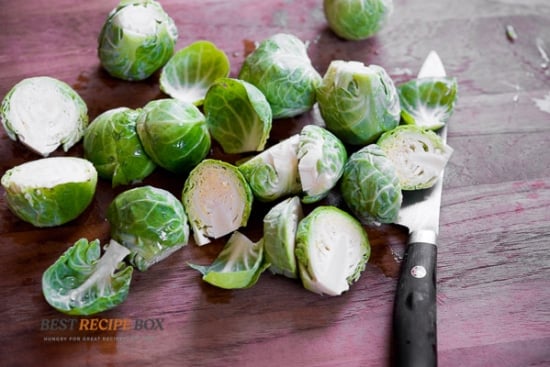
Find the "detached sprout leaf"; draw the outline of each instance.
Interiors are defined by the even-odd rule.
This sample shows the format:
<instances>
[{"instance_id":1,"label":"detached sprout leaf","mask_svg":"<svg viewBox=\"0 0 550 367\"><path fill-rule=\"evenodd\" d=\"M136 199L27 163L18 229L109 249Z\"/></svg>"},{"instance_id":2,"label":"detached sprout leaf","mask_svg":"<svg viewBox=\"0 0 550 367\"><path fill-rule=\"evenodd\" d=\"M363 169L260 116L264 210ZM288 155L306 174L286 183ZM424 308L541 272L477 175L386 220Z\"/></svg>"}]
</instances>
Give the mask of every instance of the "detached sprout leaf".
<instances>
[{"instance_id":1,"label":"detached sprout leaf","mask_svg":"<svg viewBox=\"0 0 550 367\"><path fill-rule=\"evenodd\" d=\"M197 41L186 47L176 52L170 59L163 68L160 77L160 89L171 97L179 100L197 105L202 105L205 95L212 84L219 78L229 76L230 70L230 64L226 54L212 43L208 41Z\"/></svg>"},{"instance_id":2,"label":"detached sprout leaf","mask_svg":"<svg viewBox=\"0 0 550 367\"><path fill-rule=\"evenodd\" d=\"M133 268L124 264L123 259L129 254L129 250L113 240L106 246L104 254L100 256L101 249L99 239L89 242L85 239L80 239L72 246L52 265L44 273L42 279L42 292L47 302L58 311L72 315L91 315L111 309L122 303L127 297L129 290Z\"/></svg>"},{"instance_id":3,"label":"detached sprout leaf","mask_svg":"<svg viewBox=\"0 0 550 367\"><path fill-rule=\"evenodd\" d=\"M321 77L312 65L306 49L306 45L299 39L291 34L279 33L261 42L256 50L247 56L239 73L239 79L244 80L256 86L266 97L270 104L274 119L296 116L311 109L316 101L315 88L321 82Z\"/></svg>"},{"instance_id":4,"label":"detached sprout leaf","mask_svg":"<svg viewBox=\"0 0 550 367\"><path fill-rule=\"evenodd\" d=\"M375 144L370 144L353 153L348 160L345 166L341 182L341 192L345 202L355 216L362 222L370 224L385 223L393 223L396 219L403 200L399 177L393 163L379 146Z\"/></svg>"},{"instance_id":5,"label":"detached sprout leaf","mask_svg":"<svg viewBox=\"0 0 550 367\"><path fill-rule=\"evenodd\" d=\"M364 270L369 259L371 250L366 232L359 222L345 211L332 206L318 206L299 223L296 238L296 255L298 262L300 277L305 288L315 293L332 296L337 296L348 290L350 285L357 281Z\"/></svg>"},{"instance_id":6,"label":"detached sprout leaf","mask_svg":"<svg viewBox=\"0 0 550 367\"><path fill-rule=\"evenodd\" d=\"M250 83L241 80L229 78L219 78L210 88L205 96L204 107L208 128L213 137L222 147L225 153L232 154L263 150L268 139L272 125L272 115L271 108L267 100L260 90Z\"/></svg>"},{"instance_id":7,"label":"detached sprout leaf","mask_svg":"<svg viewBox=\"0 0 550 367\"><path fill-rule=\"evenodd\" d=\"M317 89L317 97L319 109L328 130L332 132L345 143L355 145L365 145L376 141L381 134L396 127L400 119L400 109L398 93L393 82L383 67L375 65L365 66L362 62L352 61L333 60L330 64L321 84Z\"/></svg>"},{"instance_id":8,"label":"detached sprout leaf","mask_svg":"<svg viewBox=\"0 0 550 367\"><path fill-rule=\"evenodd\" d=\"M402 125L397 128L382 135L377 143L393 163L396 168L402 190L411 190L424 189L433 186L444 169L453 151L453 149L443 141L439 135L432 131L423 129L415 125Z\"/></svg>"},{"instance_id":9,"label":"detached sprout leaf","mask_svg":"<svg viewBox=\"0 0 550 367\"><path fill-rule=\"evenodd\" d=\"M0 106L0 119L5 130L10 139L19 141L33 151L45 157L62 145L66 152L83 137L85 128L88 124L88 107L78 93L67 84L51 77L39 76L24 79L18 83L6 94Z\"/></svg>"},{"instance_id":10,"label":"detached sprout leaf","mask_svg":"<svg viewBox=\"0 0 550 367\"><path fill-rule=\"evenodd\" d=\"M100 177L110 180L113 187L120 185L125 185L140 182L155 170L156 165L146 153L136 131L136 122L140 112L126 107L119 107L104 112L95 118L86 130L83 141L84 157L92 162L96 168Z\"/></svg>"},{"instance_id":11,"label":"detached sprout leaf","mask_svg":"<svg viewBox=\"0 0 550 367\"><path fill-rule=\"evenodd\" d=\"M27 162L12 168L5 172L1 179L1 183L6 192L6 200L11 211L23 220L32 224L37 227L50 227L64 224L78 217L90 204L94 196L97 183L97 172L92 163L84 159L75 157L50 157Z\"/></svg>"},{"instance_id":12,"label":"detached sprout leaf","mask_svg":"<svg viewBox=\"0 0 550 367\"><path fill-rule=\"evenodd\" d=\"M100 32L98 40L98 56L102 65L109 74L120 79L132 81L137 81L146 79L163 66L173 54L176 41L178 37L178 32L174 22L164 10L159 2L152 0L123 0L117 7L110 12Z\"/></svg>"},{"instance_id":13,"label":"detached sprout leaf","mask_svg":"<svg viewBox=\"0 0 550 367\"><path fill-rule=\"evenodd\" d=\"M404 121L408 124L413 124L426 129L436 130L444 126L452 115L457 97L457 92L458 86L455 78L447 77L440 77L436 78L427 78L415 79L397 86L401 107L401 115Z\"/></svg>"},{"instance_id":14,"label":"detached sprout leaf","mask_svg":"<svg viewBox=\"0 0 550 367\"><path fill-rule=\"evenodd\" d=\"M177 198L168 191L150 186L142 186L122 192L111 203L108 208L107 217L111 227L111 236L131 251L129 261L141 271L145 271L151 266L166 258L176 251L187 245L189 237L189 227L187 217L182 204Z\"/></svg>"},{"instance_id":15,"label":"detached sprout leaf","mask_svg":"<svg viewBox=\"0 0 550 367\"><path fill-rule=\"evenodd\" d=\"M261 240L255 243L237 230L231 236L218 256L211 265L205 266L188 264L194 269L202 273L204 281L214 286L226 289L237 289L248 288L256 284L260 276L270 264L264 262L264 256L263 241Z\"/></svg>"},{"instance_id":16,"label":"detached sprout leaf","mask_svg":"<svg viewBox=\"0 0 550 367\"><path fill-rule=\"evenodd\" d=\"M182 201L190 222L196 244L200 246L209 243L212 239L216 239L228 234L247 224L251 211L253 196L251 189L240 171L230 163L213 159L205 159L192 170L185 182L182 194Z\"/></svg>"}]
</instances>

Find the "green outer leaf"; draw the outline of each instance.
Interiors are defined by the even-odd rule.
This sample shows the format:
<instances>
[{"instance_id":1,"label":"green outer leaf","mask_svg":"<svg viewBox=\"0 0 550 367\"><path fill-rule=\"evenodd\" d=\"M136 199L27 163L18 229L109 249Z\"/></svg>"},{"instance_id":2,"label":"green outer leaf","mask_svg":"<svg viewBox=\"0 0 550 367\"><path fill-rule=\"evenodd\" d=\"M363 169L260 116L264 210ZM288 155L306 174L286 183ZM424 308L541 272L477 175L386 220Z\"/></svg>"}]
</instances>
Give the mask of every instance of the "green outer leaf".
<instances>
[{"instance_id":1,"label":"green outer leaf","mask_svg":"<svg viewBox=\"0 0 550 367\"><path fill-rule=\"evenodd\" d=\"M336 60L331 62L321 84L317 89L317 99L320 112L325 122L327 129L333 133L344 142L353 145L364 145L374 142L383 132L393 129L399 124L400 112L399 100L396 88L388 74L382 67L375 65L366 66L359 62Z\"/></svg>"},{"instance_id":2,"label":"green outer leaf","mask_svg":"<svg viewBox=\"0 0 550 367\"><path fill-rule=\"evenodd\" d=\"M341 192L345 202L358 219L366 223L393 223L396 219L403 200L400 183L395 167L392 162L378 145L370 144L352 154L346 163L341 181Z\"/></svg>"},{"instance_id":3,"label":"green outer leaf","mask_svg":"<svg viewBox=\"0 0 550 367\"><path fill-rule=\"evenodd\" d=\"M456 78L446 77L440 78L427 78L415 79L399 85L397 89L399 96L402 110L401 115L404 122L408 124L413 124L426 129L436 130L444 126L451 116L454 110L458 92L458 86Z\"/></svg>"},{"instance_id":4,"label":"green outer leaf","mask_svg":"<svg viewBox=\"0 0 550 367\"><path fill-rule=\"evenodd\" d=\"M98 38L98 56L102 65L112 76L126 80L134 81L146 79L165 64L174 53L174 47L178 37L178 32L174 22L164 10L159 2L151 0L142 0L140 1L122 1L116 8L111 11L103 25ZM146 29L140 29L140 23L125 24L121 26L121 20L127 16L123 13L135 11L136 6L147 10L151 22L155 24L153 33Z\"/></svg>"},{"instance_id":5,"label":"green outer leaf","mask_svg":"<svg viewBox=\"0 0 550 367\"><path fill-rule=\"evenodd\" d=\"M219 78L210 88L205 96L204 107L208 128L214 139L218 141L225 153L232 154L263 150L269 136L272 125L272 117L270 105L260 90L250 83L240 80L229 78Z\"/></svg>"},{"instance_id":6,"label":"green outer leaf","mask_svg":"<svg viewBox=\"0 0 550 367\"><path fill-rule=\"evenodd\" d=\"M106 247L104 255L100 258L100 240L89 242L85 239L80 239L72 246L53 264L42 275L42 292L47 302L58 311L72 315L91 315L111 309L122 303L127 297L133 272L133 268L124 264L123 259L130 253L126 248L113 241Z\"/></svg>"},{"instance_id":7,"label":"green outer leaf","mask_svg":"<svg viewBox=\"0 0 550 367\"><path fill-rule=\"evenodd\" d=\"M296 116L311 109L316 100L315 89L321 81L321 77L312 65L303 42L291 34L280 33L262 41L256 50L249 54L246 58L239 73L239 79L244 80L256 86L266 97L271 107L274 119Z\"/></svg>"},{"instance_id":8,"label":"green outer leaf","mask_svg":"<svg viewBox=\"0 0 550 367\"><path fill-rule=\"evenodd\" d=\"M150 186L142 186L122 192L112 201L107 210L107 218L111 227L111 236L131 251L130 260L140 271L144 271L154 264L164 259L188 243L189 235L189 229L188 220L182 204L175 196L168 191Z\"/></svg>"},{"instance_id":9,"label":"green outer leaf","mask_svg":"<svg viewBox=\"0 0 550 367\"><path fill-rule=\"evenodd\" d=\"M167 170L179 174L186 174L209 154L211 146L211 141L206 122L205 117L195 105L174 99L159 99L147 103L143 108L137 120L136 129L145 151L155 163Z\"/></svg>"},{"instance_id":10,"label":"green outer leaf","mask_svg":"<svg viewBox=\"0 0 550 367\"><path fill-rule=\"evenodd\" d=\"M111 180L112 186L125 185L141 181L155 170L156 165L146 153L136 131L136 122L140 112L126 107L121 107L108 110L96 117L88 127L83 139L84 157L92 162L96 168L100 177Z\"/></svg>"},{"instance_id":11,"label":"green outer leaf","mask_svg":"<svg viewBox=\"0 0 550 367\"><path fill-rule=\"evenodd\" d=\"M197 105L202 105L205 96L210 86L219 78L230 76L230 64L227 55L213 43L205 40L199 40L176 52L165 65L162 70L159 81L161 90L165 93L176 99Z\"/></svg>"}]
</instances>

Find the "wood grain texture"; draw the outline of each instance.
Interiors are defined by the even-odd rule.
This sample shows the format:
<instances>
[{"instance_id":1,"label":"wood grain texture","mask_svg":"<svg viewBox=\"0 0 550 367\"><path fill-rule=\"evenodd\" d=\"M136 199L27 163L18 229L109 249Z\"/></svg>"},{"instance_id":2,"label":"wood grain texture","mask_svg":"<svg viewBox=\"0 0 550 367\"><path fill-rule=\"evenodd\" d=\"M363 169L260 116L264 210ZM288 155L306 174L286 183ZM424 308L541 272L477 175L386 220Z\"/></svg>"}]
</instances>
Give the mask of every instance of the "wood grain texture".
<instances>
[{"instance_id":1,"label":"wood grain texture","mask_svg":"<svg viewBox=\"0 0 550 367\"><path fill-rule=\"evenodd\" d=\"M372 39L356 42L340 40L327 28L320 0L257 1L253 0L162 1L163 5L176 22L180 33L178 49L198 39L209 39L225 51L230 59L232 76L236 76L244 58L255 43L277 32L291 32L309 44L308 51L314 65L322 75L332 59L346 59L382 65L397 83L412 78L428 51L437 49L449 73L459 80L459 100L450 124L448 142L455 150L445 175L438 257L438 334L440 366L550 366L550 168L550 113L536 103L550 97L550 71L540 50L550 54L550 3L545 0L451 1L395 0L395 10L387 26ZM104 215L109 202L126 187L113 188L102 180L92 205L76 220L59 228L39 229L18 220L8 209L0 190L0 366L91 366L148 365L171 366L390 366L392 352L390 343L391 317L399 262L406 240L405 230L396 226L367 227L373 252L368 268L351 290L340 297L321 297L304 290L299 282L265 273L256 286L246 290L226 291L206 285L186 262L209 263L223 246L223 240L201 248L191 244L144 273L135 272L128 300L116 309L97 315L102 318L162 319L163 330L119 331L42 330L42 322L57 319L90 319L65 317L46 304L41 293L41 273L80 237L108 240L110 231ZM31 0L27 1L2 1L0 44L0 97L24 77L46 75L61 79L73 86L88 104L90 120L109 108L124 106L135 108L162 96L156 76L139 83L116 81L100 68L96 53L97 35L114 1ZM38 157L0 132L0 175L13 166ZM275 123L270 144L300 130L305 123L318 122L318 114L311 112ZM184 179L158 170L143 183L164 187L179 196ZM259 222L267 207L260 205L245 232L252 237L260 237ZM512 43L505 35L505 27L512 24L519 37ZM66 153L54 154L82 155L80 144ZM331 195L324 203L341 203L338 195ZM222 156L215 146L213 156Z\"/></svg>"}]
</instances>

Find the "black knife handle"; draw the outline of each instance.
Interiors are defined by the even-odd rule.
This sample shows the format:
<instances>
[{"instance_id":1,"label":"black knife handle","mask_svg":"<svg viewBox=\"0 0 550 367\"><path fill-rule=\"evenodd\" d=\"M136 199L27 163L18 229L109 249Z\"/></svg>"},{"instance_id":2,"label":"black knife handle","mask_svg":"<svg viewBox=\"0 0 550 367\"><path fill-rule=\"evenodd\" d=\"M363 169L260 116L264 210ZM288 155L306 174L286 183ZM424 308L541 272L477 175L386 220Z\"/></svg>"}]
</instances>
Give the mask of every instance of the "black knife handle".
<instances>
[{"instance_id":1,"label":"black knife handle","mask_svg":"<svg viewBox=\"0 0 550 367\"><path fill-rule=\"evenodd\" d=\"M398 281L394 306L393 323L394 350L393 357L395 367L437 367L436 298L436 268L437 246L427 243L416 242L408 245L401 266L401 274Z\"/></svg>"}]
</instances>

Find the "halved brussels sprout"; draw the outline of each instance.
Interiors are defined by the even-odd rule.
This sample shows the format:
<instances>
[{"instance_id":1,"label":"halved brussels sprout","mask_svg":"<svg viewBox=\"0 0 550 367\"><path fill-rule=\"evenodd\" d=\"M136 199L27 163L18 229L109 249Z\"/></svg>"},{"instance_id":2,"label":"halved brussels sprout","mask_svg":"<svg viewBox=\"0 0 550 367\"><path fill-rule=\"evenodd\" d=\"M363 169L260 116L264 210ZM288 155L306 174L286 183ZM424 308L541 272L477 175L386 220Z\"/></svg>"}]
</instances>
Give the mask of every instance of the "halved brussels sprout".
<instances>
[{"instance_id":1,"label":"halved brussels sprout","mask_svg":"<svg viewBox=\"0 0 550 367\"><path fill-rule=\"evenodd\" d=\"M413 124L426 129L436 130L444 126L454 111L454 107L457 97L457 92L458 86L455 78L447 77L439 77L437 78L427 78L415 79L397 86L401 107L401 115L404 121L408 124Z\"/></svg>"},{"instance_id":2,"label":"halved brussels sprout","mask_svg":"<svg viewBox=\"0 0 550 367\"><path fill-rule=\"evenodd\" d=\"M374 142L383 132L393 129L398 125L400 118L400 109L398 93L393 82L387 73L382 67L375 65L365 66L362 62L352 61L333 60L330 64L321 84L317 89L317 97L319 109L327 128L345 143L356 145L364 145Z\"/></svg>"},{"instance_id":3,"label":"halved brussels sprout","mask_svg":"<svg viewBox=\"0 0 550 367\"><path fill-rule=\"evenodd\" d=\"M350 285L358 280L365 268L369 258L371 250L366 231L357 220L343 210L333 206L318 206L300 222L297 229L295 253L297 257L300 277L305 288L315 293L333 296L337 296L348 290Z\"/></svg>"},{"instance_id":4,"label":"halved brussels sprout","mask_svg":"<svg viewBox=\"0 0 550 367\"><path fill-rule=\"evenodd\" d=\"M211 265L207 266L203 266L194 264L188 264L194 269L198 271L203 275L202 279L206 282L217 287L228 289L237 289L248 288L256 284L260 276L270 264L264 262L264 256L263 241L261 240L255 243L237 230L231 236L220 253Z\"/></svg>"},{"instance_id":5,"label":"halved brussels sprout","mask_svg":"<svg viewBox=\"0 0 550 367\"><path fill-rule=\"evenodd\" d=\"M280 33L263 40L255 50L246 57L239 73L239 79L245 80L260 89L270 103L274 119L296 116L311 109L315 102L315 88L321 81L321 77L312 65L306 50L306 46L300 39L290 34Z\"/></svg>"},{"instance_id":6,"label":"halved brussels sprout","mask_svg":"<svg viewBox=\"0 0 550 367\"><path fill-rule=\"evenodd\" d=\"M67 84L51 77L39 76L24 79L18 83L6 94L0 106L0 119L5 130L10 139L17 140L35 152L45 157L54 151L61 145L66 152L83 137L84 131L88 123L88 107L78 93Z\"/></svg>"},{"instance_id":7,"label":"halved brussels sprout","mask_svg":"<svg viewBox=\"0 0 550 367\"><path fill-rule=\"evenodd\" d=\"M27 162L12 168L5 172L1 179L1 184L5 188L7 204L13 213L23 220L32 224L37 227L50 227L64 224L78 217L89 205L94 197L97 181L97 172L92 163L82 158L70 157L50 157Z\"/></svg>"},{"instance_id":8,"label":"halved brussels sprout","mask_svg":"<svg viewBox=\"0 0 550 367\"><path fill-rule=\"evenodd\" d=\"M326 129L316 125L307 125L301 130L298 151L298 170L302 189L305 195L301 200L305 203L311 203L316 202L326 197L331 189L336 185L342 174L347 158L346 148L340 140Z\"/></svg>"},{"instance_id":9,"label":"halved brussels sprout","mask_svg":"<svg viewBox=\"0 0 550 367\"><path fill-rule=\"evenodd\" d=\"M206 95L204 103L204 109L208 128L213 137L222 147L225 153L232 154L263 150L268 139L272 125L272 115L270 105L260 90L250 83L241 80L229 78L220 78L211 86Z\"/></svg>"},{"instance_id":10,"label":"halved brussels sprout","mask_svg":"<svg viewBox=\"0 0 550 367\"><path fill-rule=\"evenodd\" d=\"M399 178L393 163L379 146L375 144L371 144L351 154L345 166L341 182L341 194L347 205L360 221L367 223L393 223L397 219L397 215L402 203L403 198Z\"/></svg>"},{"instance_id":11,"label":"halved brussels sprout","mask_svg":"<svg viewBox=\"0 0 550 367\"><path fill-rule=\"evenodd\" d=\"M167 257L187 244L189 237L189 227L186 214L182 204L177 198L168 191L150 186L142 186L122 192L110 203L107 212L107 219L111 225L111 237L130 250L130 262L141 271L145 271L151 266Z\"/></svg>"},{"instance_id":12,"label":"halved brussels sprout","mask_svg":"<svg viewBox=\"0 0 550 367\"><path fill-rule=\"evenodd\" d=\"M444 169L453 151L453 149L443 141L439 135L432 131L423 129L415 125L401 125L395 129L383 134L380 138L377 143L396 168L396 172L399 179L402 190L411 190L424 189L433 186Z\"/></svg>"},{"instance_id":13,"label":"halved brussels sprout","mask_svg":"<svg viewBox=\"0 0 550 367\"><path fill-rule=\"evenodd\" d=\"M80 239L72 246L53 264L42 275L42 292L47 302L58 311L72 315L91 315L111 309L122 303L127 297L131 281L133 270L132 266L127 266L123 261L130 251L113 240L106 246L103 255L101 255L100 240L89 241L85 239Z\"/></svg>"},{"instance_id":14,"label":"halved brussels sprout","mask_svg":"<svg viewBox=\"0 0 550 367\"><path fill-rule=\"evenodd\" d=\"M324 0L323 6L325 17L331 29L339 36L348 40L361 40L369 38L378 32L386 23L393 11L393 4L392 0Z\"/></svg>"},{"instance_id":15,"label":"halved brussels sprout","mask_svg":"<svg viewBox=\"0 0 550 367\"><path fill-rule=\"evenodd\" d=\"M206 123L205 117L195 105L174 99L160 99L149 102L143 107L137 121L137 132L145 150L154 162L165 169L174 173L187 173L203 159L208 155L211 145L211 140Z\"/></svg>"},{"instance_id":16,"label":"halved brussels sprout","mask_svg":"<svg viewBox=\"0 0 550 367\"><path fill-rule=\"evenodd\" d=\"M160 88L163 92L176 99L197 105L201 105L210 86L219 78L229 76L230 70L230 64L226 54L212 43L208 41L197 41L186 47L176 52L170 59L163 68L160 77Z\"/></svg>"},{"instance_id":17,"label":"halved brussels sprout","mask_svg":"<svg viewBox=\"0 0 550 367\"><path fill-rule=\"evenodd\" d=\"M176 41L178 37L178 32L174 22L164 10L159 2L152 0L122 0L117 7L112 10L105 21L98 38L98 56L102 65L108 73L115 77L126 80L134 81L146 79L165 64L173 54Z\"/></svg>"},{"instance_id":18,"label":"halved brussels sprout","mask_svg":"<svg viewBox=\"0 0 550 367\"><path fill-rule=\"evenodd\" d=\"M83 141L84 157L92 162L96 168L100 177L111 181L113 187L139 182L152 173L157 168L155 164L146 153L136 131L136 122L140 112L126 107L120 107L103 112L93 120L86 130Z\"/></svg>"},{"instance_id":19,"label":"halved brussels sprout","mask_svg":"<svg viewBox=\"0 0 550 367\"><path fill-rule=\"evenodd\" d=\"M272 201L287 195L295 194L301 191L301 186L298 171L298 146L300 138L298 133L270 147L263 152L255 156L238 166L239 169L249 184L255 197L264 202Z\"/></svg>"},{"instance_id":20,"label":"halved brussels sprout","mask_svg":"<svg viewBox=\"0 0 550 367\"><path fill-rule=\"evenodd\" d=\"M296 234L298 223L303 217L303 212L299 196L294 196L279 203L269 210L263 220L263 237L266 262L270 264L269 268L273 274L281 274L290 278L298 278L295 251Z\"/></svg>"},{"instance_id":21,"label":"halved brussels sprout","mask_svg":"<svg viewBox=\"0 0 550 367\"><path fill-rule=\"evenodd\" d=\"M230 163L213 159L205 159L192 170L185 182L182 194L182 201L190 222L196 244L200 246L209 243L212 239L216 239L230 233L247 224L250 215L253 199L253 195L249 186L240 171Z\"/></svg>"}]
</instances>

